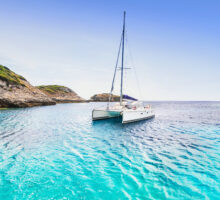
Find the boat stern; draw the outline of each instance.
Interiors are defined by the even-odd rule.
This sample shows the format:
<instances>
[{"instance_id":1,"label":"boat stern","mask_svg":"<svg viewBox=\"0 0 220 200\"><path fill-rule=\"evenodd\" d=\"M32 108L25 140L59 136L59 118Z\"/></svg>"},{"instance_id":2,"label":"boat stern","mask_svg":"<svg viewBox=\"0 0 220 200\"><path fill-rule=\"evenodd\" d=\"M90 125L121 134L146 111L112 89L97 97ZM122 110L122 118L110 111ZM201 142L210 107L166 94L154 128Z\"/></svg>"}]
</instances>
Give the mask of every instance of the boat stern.
<instances>
[{"instance_id":1,"label":"boat stern","mask_svg":"<svg viewBox=\"0 0 220 200\"><path fill-rule=\"evenodd\" d=\"M155 117L155 114L153 110L151 109L147 110L133 110L123 111L122 116L122 122L123 124L138 121L149 119Z\"/></svg>"},{"instance_id":2,"label":"boat stern","mask_svg":"<svg viewBox=\"0 0 220 200\"><path fill-rule=\"evenodd\" d=\"M119 111L115 111L104 109L94 109L92 112L92 119L94 120L98 120L112 118L121 116L121 112Z\"/></svg>"}]
</instances>

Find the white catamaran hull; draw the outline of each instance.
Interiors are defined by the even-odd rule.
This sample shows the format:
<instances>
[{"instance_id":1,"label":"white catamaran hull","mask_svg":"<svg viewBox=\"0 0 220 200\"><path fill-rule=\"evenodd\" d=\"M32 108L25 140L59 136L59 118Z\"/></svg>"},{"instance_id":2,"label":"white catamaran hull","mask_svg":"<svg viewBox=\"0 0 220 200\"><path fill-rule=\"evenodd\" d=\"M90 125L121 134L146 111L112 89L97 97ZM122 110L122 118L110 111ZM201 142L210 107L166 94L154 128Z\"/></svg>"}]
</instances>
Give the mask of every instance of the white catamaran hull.
<instances>
[{"instance_id":1,"label":"white catamaran hull","mask_svg":"<svg viewBox=\"0 0 220 200\"><path fill-rule=\"evenodd\" d=\"M122 118L122 123L128 123L132 122L139 121L152 118L156 116L155 115L153 111L152 110L148 111L142 111L136 110L138 111L123 111Z\"/></svg>"},{"instance_id":2,"label":"white catamaran hull","mask_svg":"<svg viewBox=\"0 0 220 200\"><path fill-rule=\"evenodd\" d=\"M97 109L97 110L95 109L94 111L93 109L92 115L92 119L95 120L106 119L120 116L121 115L120 111L113 111Z\"/></svg>"},{"instance_id":3,"label":"white catamaran hull","mask_svg":"<svg viewBox=\"0 0 220 200\"><path fill-rule=\"evenodd\" d=\"M92 119L95 120L105 119L117 117L122 116L122 123L127 123L144 120L147 119L153 118L155 115L153 111L154 110L148 109L150 110L128 110L116 111L104 109L94 109L92 113Z\"/></svg>"}]
</instances>

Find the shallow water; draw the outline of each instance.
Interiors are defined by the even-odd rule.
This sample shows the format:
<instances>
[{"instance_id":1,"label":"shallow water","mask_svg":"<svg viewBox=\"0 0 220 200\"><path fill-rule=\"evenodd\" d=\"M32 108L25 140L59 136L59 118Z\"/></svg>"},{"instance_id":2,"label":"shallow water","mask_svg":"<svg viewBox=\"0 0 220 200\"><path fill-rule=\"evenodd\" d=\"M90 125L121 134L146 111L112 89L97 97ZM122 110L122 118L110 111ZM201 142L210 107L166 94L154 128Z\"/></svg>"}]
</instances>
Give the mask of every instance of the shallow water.
<instances>
[{"instance_id":1,"label":"shallow water","mask_svg":"<svg viewBox=\"0 0 220 200\"><path fill-rule=\"evenodd\" d=\"M0 110L0 199L81 199L202 199L220 199L220 102L152 102L156 112L156 117L151 120L124 125L117 120L91 121L91 109L101 105L97 103L81 104L63 104L52 106L5 110Z\"/></svg>"}]
</instances>

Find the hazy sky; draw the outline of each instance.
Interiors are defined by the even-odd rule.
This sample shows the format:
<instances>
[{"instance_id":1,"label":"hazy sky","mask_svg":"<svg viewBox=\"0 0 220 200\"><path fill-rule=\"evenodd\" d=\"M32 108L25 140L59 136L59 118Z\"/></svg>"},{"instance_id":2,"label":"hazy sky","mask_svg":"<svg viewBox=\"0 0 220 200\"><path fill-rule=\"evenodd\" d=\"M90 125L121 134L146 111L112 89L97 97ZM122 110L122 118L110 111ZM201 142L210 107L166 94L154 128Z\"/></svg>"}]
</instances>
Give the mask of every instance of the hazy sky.
<instances>
[{"instance_id":1,"label":"hazy sky","mask_svg":"<svg viewBox=\"0 0 220 200\"><path fill-rule=\"evenodd\" d=\"M143 99L152 100L220 100L220 1L204 0L132 0L58 0L18 1L0 0L0 64L6 65L11 69L27 78L32 85L47 84L61 84L71 88L85 99L96 93L108 92L110 88L122 27L122 19L123 11L127 10L127 29L128 41ZM134 69L126 71L126 91L133 95L139 96L136 82L129 78L130 74L134 74ZM131 62L127 61L129 67L133 67Z\"/></svg>"}]
</instances>

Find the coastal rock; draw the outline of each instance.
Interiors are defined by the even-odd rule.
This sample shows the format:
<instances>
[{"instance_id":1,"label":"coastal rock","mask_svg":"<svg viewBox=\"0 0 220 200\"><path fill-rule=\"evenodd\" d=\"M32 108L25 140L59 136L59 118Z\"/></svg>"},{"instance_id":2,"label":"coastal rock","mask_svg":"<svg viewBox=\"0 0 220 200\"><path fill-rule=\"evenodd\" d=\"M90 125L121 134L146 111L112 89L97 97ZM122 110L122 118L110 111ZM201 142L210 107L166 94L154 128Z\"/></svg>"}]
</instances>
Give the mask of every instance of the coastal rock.
<instances>
[{"instance_id":1,"label":"coastal rock","mask_svg":"<svg viewBox=\"0 0 220 200\"><path fill-rule=\"evenodd\" d=\"M28 107L46 105L53 105L57 103L42 92L42 91L37 88L33 86L23 77L15 73L8 68L2 65L0 65L0 108L21 107Z\"/></svg>"},{"instance_id":2,"label":"coastal rock","mask_svg":"<svg viewBox=\"0 0 220 200\"><path fill-rule=\"evenodd\" d=\"M53 100L57 102L58 103L70 103L81 102L85 102L85 99L82 98L76 93L74 91L67 87L58 85L41 85L36 87L41 90L41 91Z\"/></svg>"},{"instance_id":3,"label":"coastal rock","mask_svg":"<svg viewBox=\"0 0 220 200\"><path fill-rule=\"evenodd\" d=\"M111 94L107 93L104 93L100 94L96 94L91 97L89 101L92 102L108 102L109 100L109 95ZM111 100L111 102L116 102L120 101L120 96L116 95L112 95Z\"/></svg>"}]
</instances>

